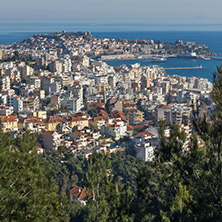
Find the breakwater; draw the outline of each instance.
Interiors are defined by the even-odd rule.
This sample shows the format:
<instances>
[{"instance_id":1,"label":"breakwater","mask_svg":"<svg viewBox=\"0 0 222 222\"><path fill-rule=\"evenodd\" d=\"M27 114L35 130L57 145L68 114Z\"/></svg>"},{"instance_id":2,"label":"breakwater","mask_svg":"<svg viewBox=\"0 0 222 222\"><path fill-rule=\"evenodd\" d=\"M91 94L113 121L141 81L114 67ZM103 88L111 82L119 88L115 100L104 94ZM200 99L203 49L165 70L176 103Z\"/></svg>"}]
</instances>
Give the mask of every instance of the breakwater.
<instances>
[{"instance_id":1,"label":"breakwater","mask_svg":"<svg viewBox=\"0 0 222 222\"><path fill-rule=\"evenodd\" d=\"M197 66L195 67L180 67L166 68L163 69L167 70L181 70L184 69L182 70L187 69L202 69L202 66Z\"/></svg>"}]
</instances>

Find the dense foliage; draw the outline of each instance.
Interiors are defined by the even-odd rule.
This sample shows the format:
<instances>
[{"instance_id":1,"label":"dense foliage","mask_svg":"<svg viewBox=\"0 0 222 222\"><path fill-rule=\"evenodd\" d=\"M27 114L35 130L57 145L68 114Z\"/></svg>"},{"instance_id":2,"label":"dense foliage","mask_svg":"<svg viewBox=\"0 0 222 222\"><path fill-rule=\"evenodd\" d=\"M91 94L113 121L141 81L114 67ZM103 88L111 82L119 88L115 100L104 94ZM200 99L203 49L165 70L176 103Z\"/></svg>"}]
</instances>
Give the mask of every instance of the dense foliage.
<instances>
[{"instance_id":1,"label":"dense foliage","mask_svg":"<svg viewBox=\"0 0 222 222\"><path fill-rule=\"evenodd\" d=\"M66 198L63 199L62 195L58 195L58 187L52 178L48 169L44 166L40 166L39 162L39 158L35 150L35 137L32 135L21 136L15 140L11 134L4 134L0 132L0 220L3 221L68 221L68 217L65 213L66 205Z\"/></svg>"}]
</instances>

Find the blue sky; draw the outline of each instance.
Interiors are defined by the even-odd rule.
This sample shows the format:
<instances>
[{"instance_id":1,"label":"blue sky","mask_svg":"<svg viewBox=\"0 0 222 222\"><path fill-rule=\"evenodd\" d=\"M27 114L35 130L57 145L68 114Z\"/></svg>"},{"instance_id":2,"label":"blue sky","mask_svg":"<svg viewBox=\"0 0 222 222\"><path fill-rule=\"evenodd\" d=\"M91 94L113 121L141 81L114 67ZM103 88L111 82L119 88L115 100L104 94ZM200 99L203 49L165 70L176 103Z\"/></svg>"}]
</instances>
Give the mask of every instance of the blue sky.
<instances>
[{"instance_id":1,"label":"blue sky","mask_svg":"<svg viewBox=\"0 0 222 222\"><path fill-rule=\"evenodd\" d=\"M110 1L104 0L6 0L1 0L0 15L0 22L9 21L65 21L69 20L76 21L80 20L83 21L110 22L138 22L163 24L166 23L170 24L177 23L175 24L210 23L222 23L222 15L221 11L222 5L222 0L144 0L114 0Z\"/></svg>"}]
</instances>

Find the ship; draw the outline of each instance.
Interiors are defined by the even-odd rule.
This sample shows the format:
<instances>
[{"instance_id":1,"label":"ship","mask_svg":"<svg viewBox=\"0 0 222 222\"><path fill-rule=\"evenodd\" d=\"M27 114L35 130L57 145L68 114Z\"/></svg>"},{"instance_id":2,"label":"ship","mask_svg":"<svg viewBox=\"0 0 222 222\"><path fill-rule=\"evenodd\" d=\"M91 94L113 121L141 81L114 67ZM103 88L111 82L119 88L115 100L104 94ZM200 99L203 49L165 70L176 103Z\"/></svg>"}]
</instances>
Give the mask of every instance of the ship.
<instances>
[{"instance_id":1,"label":"ship","mask_svg":"<svg viewBox=\"0 0 222 222\"><path fill-rule=\"evenodd\" d=\"M151 62L166 62L167 60L167 58L163 57L156 57L152 59Z\"/></svg>"},{"instance_id":2,"label":"ship","mask_svg":"<svg viewBox=\"0 0 222 222\"><path fill-rule=\"evenodd\" d=\"M195 59L197 58L197 56L195 52L187 53L189 52L182 53L184 52L177 54L177 57L180 58Z\"/></svg>"}]
</instances>

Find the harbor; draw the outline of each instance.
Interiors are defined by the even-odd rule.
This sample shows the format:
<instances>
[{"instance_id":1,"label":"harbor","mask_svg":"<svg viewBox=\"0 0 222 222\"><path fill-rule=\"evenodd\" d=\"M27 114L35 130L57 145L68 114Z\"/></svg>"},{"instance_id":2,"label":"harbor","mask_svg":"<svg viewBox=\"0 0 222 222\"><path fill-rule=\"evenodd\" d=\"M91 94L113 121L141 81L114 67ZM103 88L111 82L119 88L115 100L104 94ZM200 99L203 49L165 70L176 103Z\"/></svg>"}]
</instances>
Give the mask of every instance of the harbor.
<instances>
[{"instance_id":1,"label":"harbor","mask_svg":"<svg viewBox=\"0 0 222 222\"><path fill-rule=\"evenodd\" d=\"M152 62L151 59L138 59L120 60L106 61L107 63L108 64L115 67L123 64L128 65L139 63L143 66L152 65L150 66L157 65L158 65L162 67L166 70L166 74L168 75L172 75L177 74L183 76L189 77L194 76L199 77L206 78L212 81L212 79L213 73L217 71L217 66L221 66L222 65L222 61L220 60L216 60L210 59L212 60L196 59L186 59L174 57L168 57L166 62L162 62L156 63Z\"/></svg>"}]
</instances>

